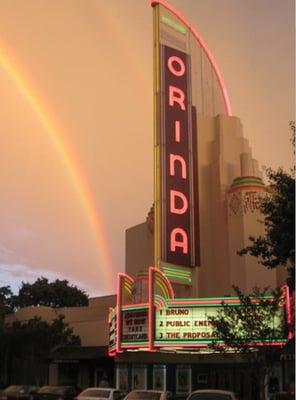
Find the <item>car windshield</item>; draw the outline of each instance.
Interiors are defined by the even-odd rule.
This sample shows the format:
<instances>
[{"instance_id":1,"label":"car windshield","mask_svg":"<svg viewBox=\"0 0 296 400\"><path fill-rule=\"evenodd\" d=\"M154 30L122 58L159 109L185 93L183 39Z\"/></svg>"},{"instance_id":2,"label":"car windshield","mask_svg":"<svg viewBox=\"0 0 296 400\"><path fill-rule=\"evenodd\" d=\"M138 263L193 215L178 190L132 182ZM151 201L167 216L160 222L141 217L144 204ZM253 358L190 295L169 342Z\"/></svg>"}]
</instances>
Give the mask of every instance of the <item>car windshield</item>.
<instances>
[{"instance_id":1,"label":"car windshield","mask_svg":"<svg viewBox=\"0 0 296 400\"><path fill-rule=\"evenodd\" d=\"M79 397L94 397L105 398L109 398L110 392L110 390L102 389L87 389L80 393Z\"/></svg>"},{"instance_id":2,"label":"car windshield","mask_svg":"<svg viewBox=\"0 0 296 400\"><path fill-rule=\"evenodd\" d=\"M28 387L21 385L14 385L10 386L3 391L3 393L27 393L28 391Z\"/></svg>"},{"instance_id":3,"label":"car windshield","mask_svg":"<svg viewBox=\"0 0 296 400\"><path fill-rule=\"evenodd\" d=\"M200 394L195 394L191 396L189 400L232 400L232 398L231 396L226 394L212 393L198 393Z\"/></svg>"},{"instance_id":4,"label":"car windshield","mask_svg":"<svg viewBox=\"0 0 296 400\"><path fill-rule=\"evenodd\" d=\"M68 387L62 386L44 386L37 392L40 393L46 393L59 394L63 394L67 388Z\"/></svg>"},{"instance_id":5,"label":"car windshield","mask_svg":"<svg viewBox=\"0 0 296 400\"><path fill-rule=\"evenodd\" d=\"M135 391L130 393L129 393L126 398L126 400L159 400L160 398L161 393L159 392L139 391Z\"/></svg>"}]
</instances>

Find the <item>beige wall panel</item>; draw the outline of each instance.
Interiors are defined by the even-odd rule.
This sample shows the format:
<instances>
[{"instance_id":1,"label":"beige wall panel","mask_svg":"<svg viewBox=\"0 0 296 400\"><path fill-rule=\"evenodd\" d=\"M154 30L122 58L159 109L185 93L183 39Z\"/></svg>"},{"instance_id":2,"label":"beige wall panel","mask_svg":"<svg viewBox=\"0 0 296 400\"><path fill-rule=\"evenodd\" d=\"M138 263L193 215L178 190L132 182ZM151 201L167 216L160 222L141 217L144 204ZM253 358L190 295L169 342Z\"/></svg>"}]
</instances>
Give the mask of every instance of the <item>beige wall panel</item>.
<instances>
[{"instance_id":1,"label":"beige wall panel","mask_svg":"<svg viewBox=\"0 0 296 400\"><path fill-rule=\"evenodd\" d=\"M153 236L151 232L150 232L146 223L142 223L126 230L126 271L129 276L135 277L140 270L146 270L149 266L153 265Z\"/></svg>"}]
</instances>

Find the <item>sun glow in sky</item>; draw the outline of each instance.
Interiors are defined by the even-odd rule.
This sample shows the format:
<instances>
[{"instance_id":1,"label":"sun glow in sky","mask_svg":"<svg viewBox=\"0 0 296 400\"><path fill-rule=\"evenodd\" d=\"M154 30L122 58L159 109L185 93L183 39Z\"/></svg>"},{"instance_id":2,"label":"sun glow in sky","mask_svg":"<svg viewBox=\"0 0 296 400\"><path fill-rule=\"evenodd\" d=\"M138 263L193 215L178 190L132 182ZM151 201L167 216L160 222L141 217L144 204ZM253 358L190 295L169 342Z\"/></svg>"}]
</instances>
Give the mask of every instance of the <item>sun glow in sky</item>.
<instances>
[{"instance_id":1,"label":"sun glow in sky","mask_svg":"<svg viewBox=\"0 0 296 400\"><path fill-rule=\"evenodd\" d=\"M32 0L0 0L0 146L1 150L0 167L0 285L10 285L15 289L22 280L31 281L41 275L51 278L66 278L94 295L114 293L116 272L124 270L125 251L124 247L125 229L143 221L152 204L153 182L153 154L152 139L153 121L152 10L147 0L61 0L57 2ZM261 165L290 168L292 160L288 123L294 116L294 38L294 2L273 0L171 0L171 4L182 12L199 31L216 59L228 89L234 115L240 117L255 157Z\"/></svg>"}]
</instances>

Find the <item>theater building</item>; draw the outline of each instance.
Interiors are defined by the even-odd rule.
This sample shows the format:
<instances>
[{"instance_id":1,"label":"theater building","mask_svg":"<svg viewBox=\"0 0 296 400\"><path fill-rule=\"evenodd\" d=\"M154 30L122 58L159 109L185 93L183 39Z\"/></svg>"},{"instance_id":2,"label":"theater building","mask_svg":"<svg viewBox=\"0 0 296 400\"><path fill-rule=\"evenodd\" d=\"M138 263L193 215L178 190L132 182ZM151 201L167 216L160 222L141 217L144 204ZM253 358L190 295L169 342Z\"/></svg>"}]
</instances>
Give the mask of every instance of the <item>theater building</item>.
<instances>
[{"instance_id":1,"label":"theater building","mask_svg":"<svg viewBox=\"0 0 296 400\"><path fill-rule=\"evenodd\" d=\"M152 0L154 32L154 201L146 221L126 230L126 272L119 275L116 305L109 313L110 340L108 353L115 359L116 386L126 391L137 388L169 390L176 395L183 396L192 390L209 387L231 389L252 400L256 391L256 378L246 366L247 360L242 355L213 353L209 348L213 334L208 317L218 312L222 300L238 306L239 300L234 297L233 284L249 295L255 286L274 288L283 284L282 278L276 270L268 270L259 265L256 258L238 256L236 252L249 244L249 237L264 234L259 205L262 197L268 195L258 163L253 157L248 140L244 137L242 124L239 118L232 115L230 100L218 66L202 38L185 17L163 0ZM274 370L283 388L280 363L275 361ZM280 338L275 345L284 346L288 338ZM284 318L288 318L289 310L286 306ZM286 297L289 304L288 288ZM259 345L271 345L266 342Z\"/></svg>"}]
</instances>

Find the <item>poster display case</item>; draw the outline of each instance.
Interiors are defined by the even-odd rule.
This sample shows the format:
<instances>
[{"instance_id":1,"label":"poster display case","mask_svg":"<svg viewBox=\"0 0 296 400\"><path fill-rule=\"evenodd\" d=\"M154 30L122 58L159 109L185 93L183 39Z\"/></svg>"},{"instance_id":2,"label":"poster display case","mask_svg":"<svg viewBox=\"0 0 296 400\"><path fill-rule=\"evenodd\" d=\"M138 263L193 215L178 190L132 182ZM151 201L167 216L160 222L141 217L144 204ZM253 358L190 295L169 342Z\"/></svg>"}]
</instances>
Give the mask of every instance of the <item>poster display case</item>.
<instances>
[{"instance_id":1,"label":"poster display case","mask_svg":"<svg viewBox=\"0 0 296 400\"><path fill-rule=\"evenodd\" d=\"M176 369L176 394L187 394L191 392L191 367L189 366L177 366Z\"/></svg>"},{"instance_id":2,"label":"poster display case","mask_svg":"<svg viewBox=\"0 0 296 400\"><path fill-rule=\"evenodd\" d=\"M129 388L128 381L128 366L126 365L117 365L116 371L116 375L117 389L118 389L124 392L128 392L128 386Z\"/></svg>"},{"instance_id":3,"label":"poster display case","mask_svg":"<svg viewBox=\"0 0 296 400\"><path fill-rule=\"evenodd\" d=\"M146 389L147 387L147 370L146 366L142 365L134 365L132 369L132 388L133 390L138 389Z\"/></svg>"},{"instance_id":4,"label":"poster display case","mask_svg":"<svg viewBox=\"0 0 296 400\"><path fill-rule=\"evenodd\" d=\"M166 389L166 366L164 365L154 365L153 368L153 389L156 390L160 390L165 391Z\"/></svg>"}]
</instances>

